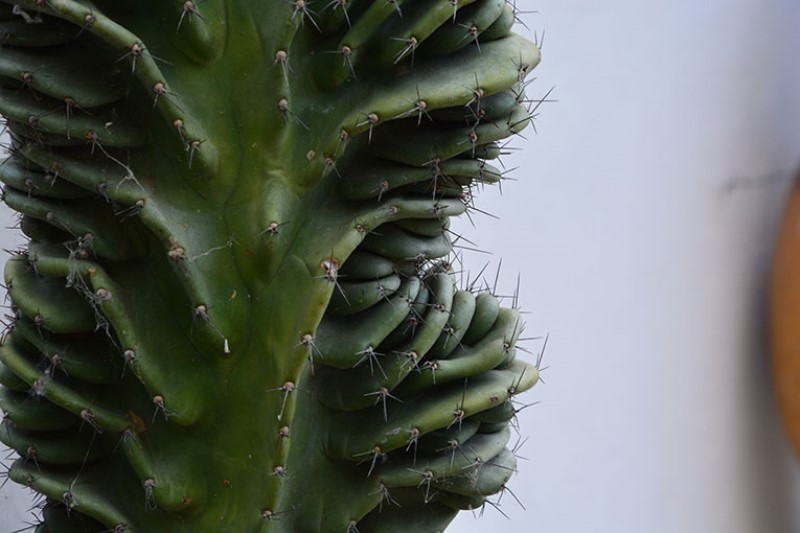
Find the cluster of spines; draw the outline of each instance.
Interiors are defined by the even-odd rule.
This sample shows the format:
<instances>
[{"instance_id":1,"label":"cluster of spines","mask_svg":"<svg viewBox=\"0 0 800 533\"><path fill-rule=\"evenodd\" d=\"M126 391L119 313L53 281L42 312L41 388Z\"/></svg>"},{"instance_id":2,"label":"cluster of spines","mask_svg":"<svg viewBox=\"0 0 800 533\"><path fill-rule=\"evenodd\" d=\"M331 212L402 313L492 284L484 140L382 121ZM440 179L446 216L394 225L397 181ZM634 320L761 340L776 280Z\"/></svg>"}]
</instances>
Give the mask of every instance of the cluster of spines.
<instances>
[{"instance_id":1,"label":"cluster of spines","mask_svg":"<svg viewBox=\"0 0 800 533\"><path fill-rule=\"evenodd\" d=\"M514 59L500 47L517 48L503 39L514 20L514 9L507 1L444 1L450 10L420 8L400 0L374 3L366 9L354 0L354 13L345 2L332 2L329 8L340 20L326 23L311 10L310 3L299 0L288 6L293 10L284 45L278 45L274 60L289 93L291 41L303 25L321 32L345 27L339 81L333 75L333 89L350 79L364 79L365 92L381 84L376 76L358 72L399 65L411 72L362 110L346 116L320 139L322 178L335 169L341 197L359 202L351 230L320 263L321 279L334 285L329 311L319 330L305 334L298 343L320 374L313 378L326 393L318 396L324 405L344 412L341 427L359 426L347 412L380 406L371 431L361 427L363 445L336 450L338 459L360 462L368 456L369 475L381 473L374 498L380 511L393 500L389 488L424 488L426 504L434 491L441 502L459 509L476 505L504 486L481 484L463 472L479 472L494 461L510 476L514 461L504 453L511 396L535 384L537 370L514 365L513 348L520 331L518 315L500 308L494 296L455 290L446 264L436 260L452 252L448 219L471 209L471 185L498 182L504 173L487 162L501 153L497 143L525 127L530 119L522 88L536 57ZM74 111L92 107L71 96L64 98L66 120L54 120L35 95L45 92L28 70L15 94L3 100L27 194L15 192L13 172L7 172L7 203L28 217L46 223L39 235L60 231L72 237L73 247L60 255L47 246L18 260L38 276L66 279L82 292L95 322L109 320L108 341L151 392L158 389L158 372L149 375L131 341L125 337L126 310L114 306L115 285L93 259L122 260L138 256L136 232L108 236L88 222L85 229L74 210L60 214L38 199L39 183L57 184L59 176L80 187L62 193L51 186L47 194L82 195L94 190L119 208L111 215L136 215L149 230L168 236L168 256L179 272L186 268L187 250L114 148L136 148L142 141L135 128L106 136L100 127L84 127ZM178 133L189 165L198 165L211 175L216 165L212 139L204 137L199 121L192 121L191 133L178 96L169 91L155 61L138 38L109 19L71 0L28 1L102 38L112 48L130 47L119 59L131 64L129 75L153 92L153 104ZM347 328L374 339L337 359L324 343L327 323L362 312ZM211 341L229 352L228 339L212 322L194 277L187 273L182 281L188 293L195 296L194 316ZM85 405L77 415L93 429L122 432L126 443L136 439L136 420L129 416L101 418ZM416 469L418 444L429 441L450 445L433 449L439 461L450 452L450 467ZM469 45L475 48L456 68L441 62L435 76L426 75L423 58L456 51ZM498 54L509 59L502 72L481 83L478 66L496 38ZM187 406L166 406L163 395L152 394L155 410L176 422L188 424L194 421ZM345 173L339 160L346 146L358 137L361 155L371 162ZM389 28L404 36L377 47L380 53L362 61L359 53ZM503 445L496 451L474 452L472 467L458 463L481 447L481 435L498 434ZM62 155L83 144L107 157L103 165L93 158L69 160ZM187 28L187 17L205 20L195 4L184 1L176 30ZM191 24L204 35L191 37L216 52L219 37L202 24ZM375 311L391 317L388 330L360 328ZM277 101L278 112L295 123L304 124L285 96ZM385 435L385 423L407 418L407 435ZM379 464L391 451L415 454L411 468L395 457L390 464ZM438 391L451 406L435 413L435 402L423 393ZM147 499L157 500L155 475L142 480ZM284 394L279 420L296 381L287 381L277 389ZM36 327L51 326L37 310L26 315ZM277 237L282 224L274 220L262 233ZM445 438L434 433L460 431L475 426L459 438ZM405 400L400 408L391 402L418 395L426 402ZM71 405L68 397L51 392L59 404ZM278 438L289 438L289 427L281 424ZM26 292L13 301L18 308L29 298ZM141 445L128 445L132 462ZM266 521L277 517L274 511L264 511ZM158 500L160 507L176 507L174 503ZM335 257L349 257L340 267ZM29 386L42 388L38 377ZM443 87L439 78L453 80ZM209 61L201 52L197 61ZM84 134L72 140L74 130Z\"/></svg>"}]
</instances>

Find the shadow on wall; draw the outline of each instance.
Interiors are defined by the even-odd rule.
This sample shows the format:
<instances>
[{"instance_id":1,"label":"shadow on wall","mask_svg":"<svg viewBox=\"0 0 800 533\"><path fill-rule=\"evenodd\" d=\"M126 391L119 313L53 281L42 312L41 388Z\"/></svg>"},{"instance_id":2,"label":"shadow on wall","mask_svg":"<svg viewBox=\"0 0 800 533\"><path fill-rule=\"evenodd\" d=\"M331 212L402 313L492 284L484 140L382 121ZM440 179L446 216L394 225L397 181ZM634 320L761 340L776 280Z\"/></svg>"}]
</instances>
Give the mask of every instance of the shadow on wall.
<instances>
[{"instance_id":1,"label":"shadow on wall","mask_svg":"<svg viewBox=\"0 0 800 533\"><path fill-rule=\"evenodd\" d=\"M784 170L757 177L732 179L723 188L721 195L722 212L737 219L736 227L745 232L734 239L736 243L756 243L746 249L741 249L739 255L744 263L742 271L748 273L742 284L743 320L737 322L745 328L727 332L743 343L738 352L748 355L741 361L743 381L739 385L742 392L734 397L734 401L741 402L741 416L738 428L746 462L739 467L744 470L742 478L748 480L752 514L748 522L760 524L758 531L766 533L786 533L800 530L800 508L796 503L796 495L800 494L800 469L781 424L775 392L770 346L770 289L773 258L785 206L795 180L800 179L800 172ZM715 421L710 419L709 424L713 427Z\"/></svg>"}]
</instances>

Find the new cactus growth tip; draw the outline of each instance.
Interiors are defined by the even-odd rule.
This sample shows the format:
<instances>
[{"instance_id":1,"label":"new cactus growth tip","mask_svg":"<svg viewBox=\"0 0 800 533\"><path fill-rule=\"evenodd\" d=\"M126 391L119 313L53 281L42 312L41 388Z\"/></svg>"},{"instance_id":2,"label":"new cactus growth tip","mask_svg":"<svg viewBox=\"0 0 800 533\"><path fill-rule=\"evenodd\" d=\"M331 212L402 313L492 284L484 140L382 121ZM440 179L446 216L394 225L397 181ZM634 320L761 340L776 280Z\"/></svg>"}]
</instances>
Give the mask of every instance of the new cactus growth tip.
<instances>
[{"instance_id":1,"label":"new cactus growth tip","mask_svg":"<svg viewBox=\"0 0 800 533\"><path fill-rule=\"evenodd\" d=\"M515 358L522 324L518 310L501 306L497 295L456 281L450 219L473 210L472 192L504 178L496 163L504 142L532 120L525 79L540 60L537 46L510 32L519 12L507 0L137 0L0 0L0 107L10 138L9 156L0 167L5 203L18 213L28 245L8 260L4 273L13 315L0 349L1 441L19 453L7 476L43 495L41 532L299 532L442 531L459 510L478 508L502 492L515 469L515 455L507 448L517 407L513 399L538 381L538 366Z\"/></svg>"}]
</instances>

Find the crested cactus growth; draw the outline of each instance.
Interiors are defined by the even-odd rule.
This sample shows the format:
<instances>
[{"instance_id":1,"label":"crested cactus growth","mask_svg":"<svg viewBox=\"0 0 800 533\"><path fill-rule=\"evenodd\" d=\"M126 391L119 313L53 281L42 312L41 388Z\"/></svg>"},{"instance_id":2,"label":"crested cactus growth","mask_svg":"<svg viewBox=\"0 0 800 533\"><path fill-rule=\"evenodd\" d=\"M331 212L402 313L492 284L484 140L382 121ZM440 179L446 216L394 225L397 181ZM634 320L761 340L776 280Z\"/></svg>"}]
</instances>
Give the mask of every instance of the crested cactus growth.
<instances>
[{"instance_id":1,"label":"crested cactus growth","mask_svg":"<svg viewBox=\"0 0 800 533\"><path fill-rule=\"evenodd\" d=\"M515 359L521 317L489 292L458 286L447 257L453 251L449 219L471 211L474 186L499 181L501 143L530 123L525 78L539 60L538 47L510 32L517 13L507 0L137 0L1 0L0 108L12 140L9 157L0 168L6 204L21 214L20 228L31 241L4 268L15 318L0 349L0 405L5 413L0 439L20 454L7 475L44 495L42 532L78 531L295 532L442 531L460 509L476 508L502 490L516 466L508 445L514 397L537 383L538 367Z\"/></svg>"}]
</instances>

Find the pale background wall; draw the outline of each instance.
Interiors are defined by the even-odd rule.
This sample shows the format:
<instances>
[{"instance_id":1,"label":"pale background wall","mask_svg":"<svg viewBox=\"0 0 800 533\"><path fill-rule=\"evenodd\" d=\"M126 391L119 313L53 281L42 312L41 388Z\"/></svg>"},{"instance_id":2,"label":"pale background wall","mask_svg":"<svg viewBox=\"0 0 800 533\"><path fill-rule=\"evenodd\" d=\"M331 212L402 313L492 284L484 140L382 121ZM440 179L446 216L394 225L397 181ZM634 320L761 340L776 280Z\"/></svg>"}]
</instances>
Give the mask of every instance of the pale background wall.
<instances>
[{"instance_id":1,"label":"pale background wall","mask_svg":"<svg viewBox=\"0 0 800 533\"><path fill-rule=\"evenodd\" d=\"M451 529L460 533L485 532L501 528L548 533L800 533L800 472L778 427L770 389L765 329L765 287L778 218L793 174L800 162L800 4L792 0L674 0L665 3L634 0L517 0L521 9L540 11L525 18L532 30L546 29L543 64L529 92L538 97L555 84L558 103L543 105L537 135L527 132L526 151L508 163L518 181L505 183L503 198L487 190L479 206L501 217L500 222L480 216L477 229L462 226L468 237L503 260L502 290L512 293L518 271L522 273L521 302L527 311L528 335L548 334L546 385L538 386L526 399L541 402L520 414L524 434L530 437L520 453L527 458L511 487L528 509L524 511L506 494L502 508L510 521L490 507L478 522L465 513ZM27 499L7 485L0 494L0 533L19 528ZM473 254L469 267L476 272L487 258Z\"/></svg>"}]
</instances>

